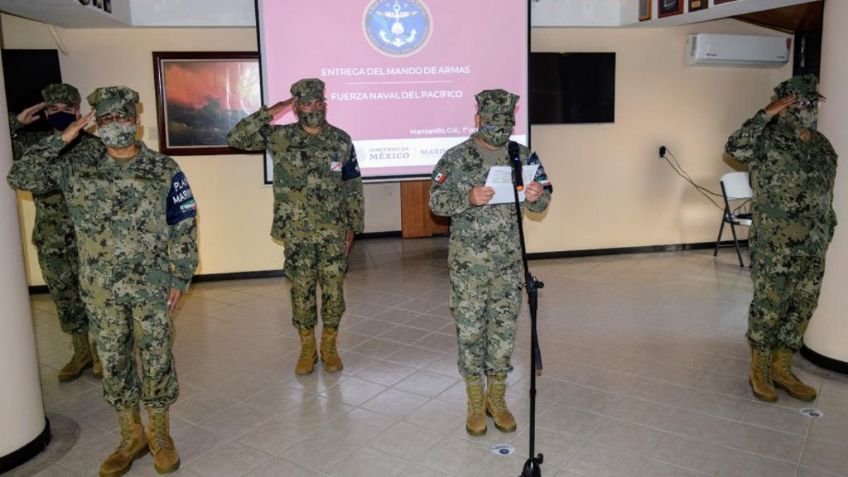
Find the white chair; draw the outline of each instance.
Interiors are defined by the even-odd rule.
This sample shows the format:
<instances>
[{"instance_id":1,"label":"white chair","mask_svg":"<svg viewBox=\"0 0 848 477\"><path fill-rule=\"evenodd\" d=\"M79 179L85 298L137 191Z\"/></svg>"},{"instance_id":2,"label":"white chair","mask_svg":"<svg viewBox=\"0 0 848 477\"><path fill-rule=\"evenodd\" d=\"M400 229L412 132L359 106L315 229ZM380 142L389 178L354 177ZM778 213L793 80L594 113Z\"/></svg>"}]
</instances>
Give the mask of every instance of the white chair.
<instances>
[{"instance_id":1,"label":"white chair","mask_svg":"<svg viewBox=\"0 0 848 477\"><path fill-rule=\"evenodd\" d=\"M732 234L740 266L744 268L744 264L740 249L735 227L737 225L750 227L752 222L752 215L748 209L739 211L740 207L745 208L745 201L749 201L753 196L753 192L750 185L749 174L746 172L731 172L723 175L720 181L721 188L725 206L717 240L715 245L714 256L717 256L725 223L729 224ZM731 202L737 203L743 201L736 209L731 208Z\"/></svg>"}]
</instances>

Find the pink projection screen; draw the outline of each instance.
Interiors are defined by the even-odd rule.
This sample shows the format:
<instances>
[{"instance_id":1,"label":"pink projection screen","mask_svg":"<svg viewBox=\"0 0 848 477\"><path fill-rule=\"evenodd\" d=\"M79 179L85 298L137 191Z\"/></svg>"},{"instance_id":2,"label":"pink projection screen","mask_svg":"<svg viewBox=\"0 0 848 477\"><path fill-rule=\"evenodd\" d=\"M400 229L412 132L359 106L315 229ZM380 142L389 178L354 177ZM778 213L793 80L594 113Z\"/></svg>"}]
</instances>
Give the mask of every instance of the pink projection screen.
<instances>
[{"instance_id":1,"label":"pink projection screen","mask_svg":"<svg viewBox=\"0 0 848 477\"><path fill-rule=\"evenodd\" d=\"M527 2L519 0L257 0L260 52L264 104L270 105L290 97L290 85L301 78L317 77L326 82L327 114L329 122L349 133L354 142L361 171L366 180L401 180L428 176L445 150L461 142L474 132L475 94L486 89L502 88L520 95L513 140L526 144L528 130L527 99ZM279 123L294 122L296 118L290 110L274 119ZM265 180L270 183L272 169L266 157Z\"/></svg>"}]
</instances>

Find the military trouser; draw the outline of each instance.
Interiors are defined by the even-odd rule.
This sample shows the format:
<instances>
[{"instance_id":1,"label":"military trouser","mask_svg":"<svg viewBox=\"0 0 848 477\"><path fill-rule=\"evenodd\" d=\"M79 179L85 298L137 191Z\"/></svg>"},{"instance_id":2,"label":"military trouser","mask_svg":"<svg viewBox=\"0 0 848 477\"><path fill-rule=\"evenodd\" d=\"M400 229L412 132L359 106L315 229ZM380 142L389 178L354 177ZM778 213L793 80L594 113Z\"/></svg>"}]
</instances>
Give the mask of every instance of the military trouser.
<instances>
[{"instance_id":1,"label":"military trouser","mask_svg":"<svg viewBox=\"0 0 848 477\"><path fill-rule=\"evenodd\" d=\"M451 306L456 322L458 341L458 366L460 374L465 377L493 374L505 374L513 370L510 360L514 347L518 313L521 305L520 284L520 267L511 267L500 270L482 273L474 267L467 267L451 262L450 272L451 290Z\"/></svg>"},{"instance_id":2,"label":"military trouser","mask_svg":"<svg viewBox=\"0 0 848 477\"><path fill-rule=\"evenodd\" d=\"M301 329L313 329L317 321L317 308L316 285L320 283L321 289L321 317L324 328L338 328L345 307L343 287L347 264L343 234L325 234L321 237L301 237L285 241L285 273L290 283L294 327Z\"/></svg>"},{"instance_id":3,"label":"military trouser","mask_svg":"<svg viewBox=\"0 0 848 477\"><path fill-rule=\"evenodd\" d=\"M98 354L103 366L103 391L107 401L119 411L136 406L141 400L147 408L165 409L178 399L178 383L171 351L172 341L172 326L167 307L167 292L163 292L161 300L120 304L112 303L88 305L92 333L95 337ZM141 379L137 372L135 354L136 349L140 357Z\"/></svg>"},{"instance_id":4,"label":"military trouser","mask_svg":"<svg viewBox=\"0 0 848 477\"><path fill-rule=\"evenodd\" d=\"M749 324L747 337L752 347L764 350L783 348L796 352L801 349L806 328L818 302L824 270L824 256L800 256L752 250L752 273L754 293L749 310Z\"/></svg>"},{"instance_id":5,"label":"military trouser","mask_svg":"<svg viewBox=\"0 0 848 477\"><path fill-rule=\"evenodd\" d=\"M80 294L79 273L79 263L75 239L70 239L66 241L53 241L37 244L38 258L42 275L48 287L50 295L56 306L60 327L63 332L72 334L80 332L86 332L88 328L88 320Z\"/></svg>"}]
</instances>

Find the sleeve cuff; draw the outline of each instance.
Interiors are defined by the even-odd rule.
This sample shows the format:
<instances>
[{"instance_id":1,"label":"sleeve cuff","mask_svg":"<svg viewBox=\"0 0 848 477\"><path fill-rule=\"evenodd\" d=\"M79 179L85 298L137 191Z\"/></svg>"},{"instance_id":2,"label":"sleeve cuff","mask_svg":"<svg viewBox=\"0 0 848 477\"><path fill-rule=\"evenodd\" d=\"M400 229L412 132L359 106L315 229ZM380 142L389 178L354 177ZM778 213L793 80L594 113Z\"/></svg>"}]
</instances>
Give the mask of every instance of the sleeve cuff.
<instances>
[{"instance_id":1,"label":"sleeve cuff","mask_svg":"<svg viewBox=\"0 0 848 477\"><path fill-rule=\"evenodd\" d=\"M170 288L179 290L184 293L188 291L190 287L191 280L183 280L175 278L172 278Z\"/></svg>"}]
</instances>

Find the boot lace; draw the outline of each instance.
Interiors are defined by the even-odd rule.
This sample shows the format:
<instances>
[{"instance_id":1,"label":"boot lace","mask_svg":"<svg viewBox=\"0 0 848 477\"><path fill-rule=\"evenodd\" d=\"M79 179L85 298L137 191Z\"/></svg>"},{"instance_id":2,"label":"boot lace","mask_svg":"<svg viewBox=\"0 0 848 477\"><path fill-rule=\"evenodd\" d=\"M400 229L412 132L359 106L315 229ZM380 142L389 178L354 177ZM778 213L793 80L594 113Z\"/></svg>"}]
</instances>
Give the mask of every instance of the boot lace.
<instances>
[{"instance_id":1,"label":"boot lace","mask_svg":"<svg viewBox=\"0 0 848 477\"><path fill-rule=\"evenodd\" d=\"M479 413L483 412L483 407L484 403L482 383L474 383L468 385L467 388L469 403L469 405L472 409L474 413Z\"/></svg>"},{"instance_id":2,"label":"boot lace","mask_svg":"<svg viewBox=\"0 0 848 477\"><path fill-rule=\"evenodd\" d=\"M157 447L161 449L166 449L171 448L171 441L169 438L167 430L166 422L163 415L158 415L154 416L151 416L151 430Z\"/></svg>"}]
</instances>

